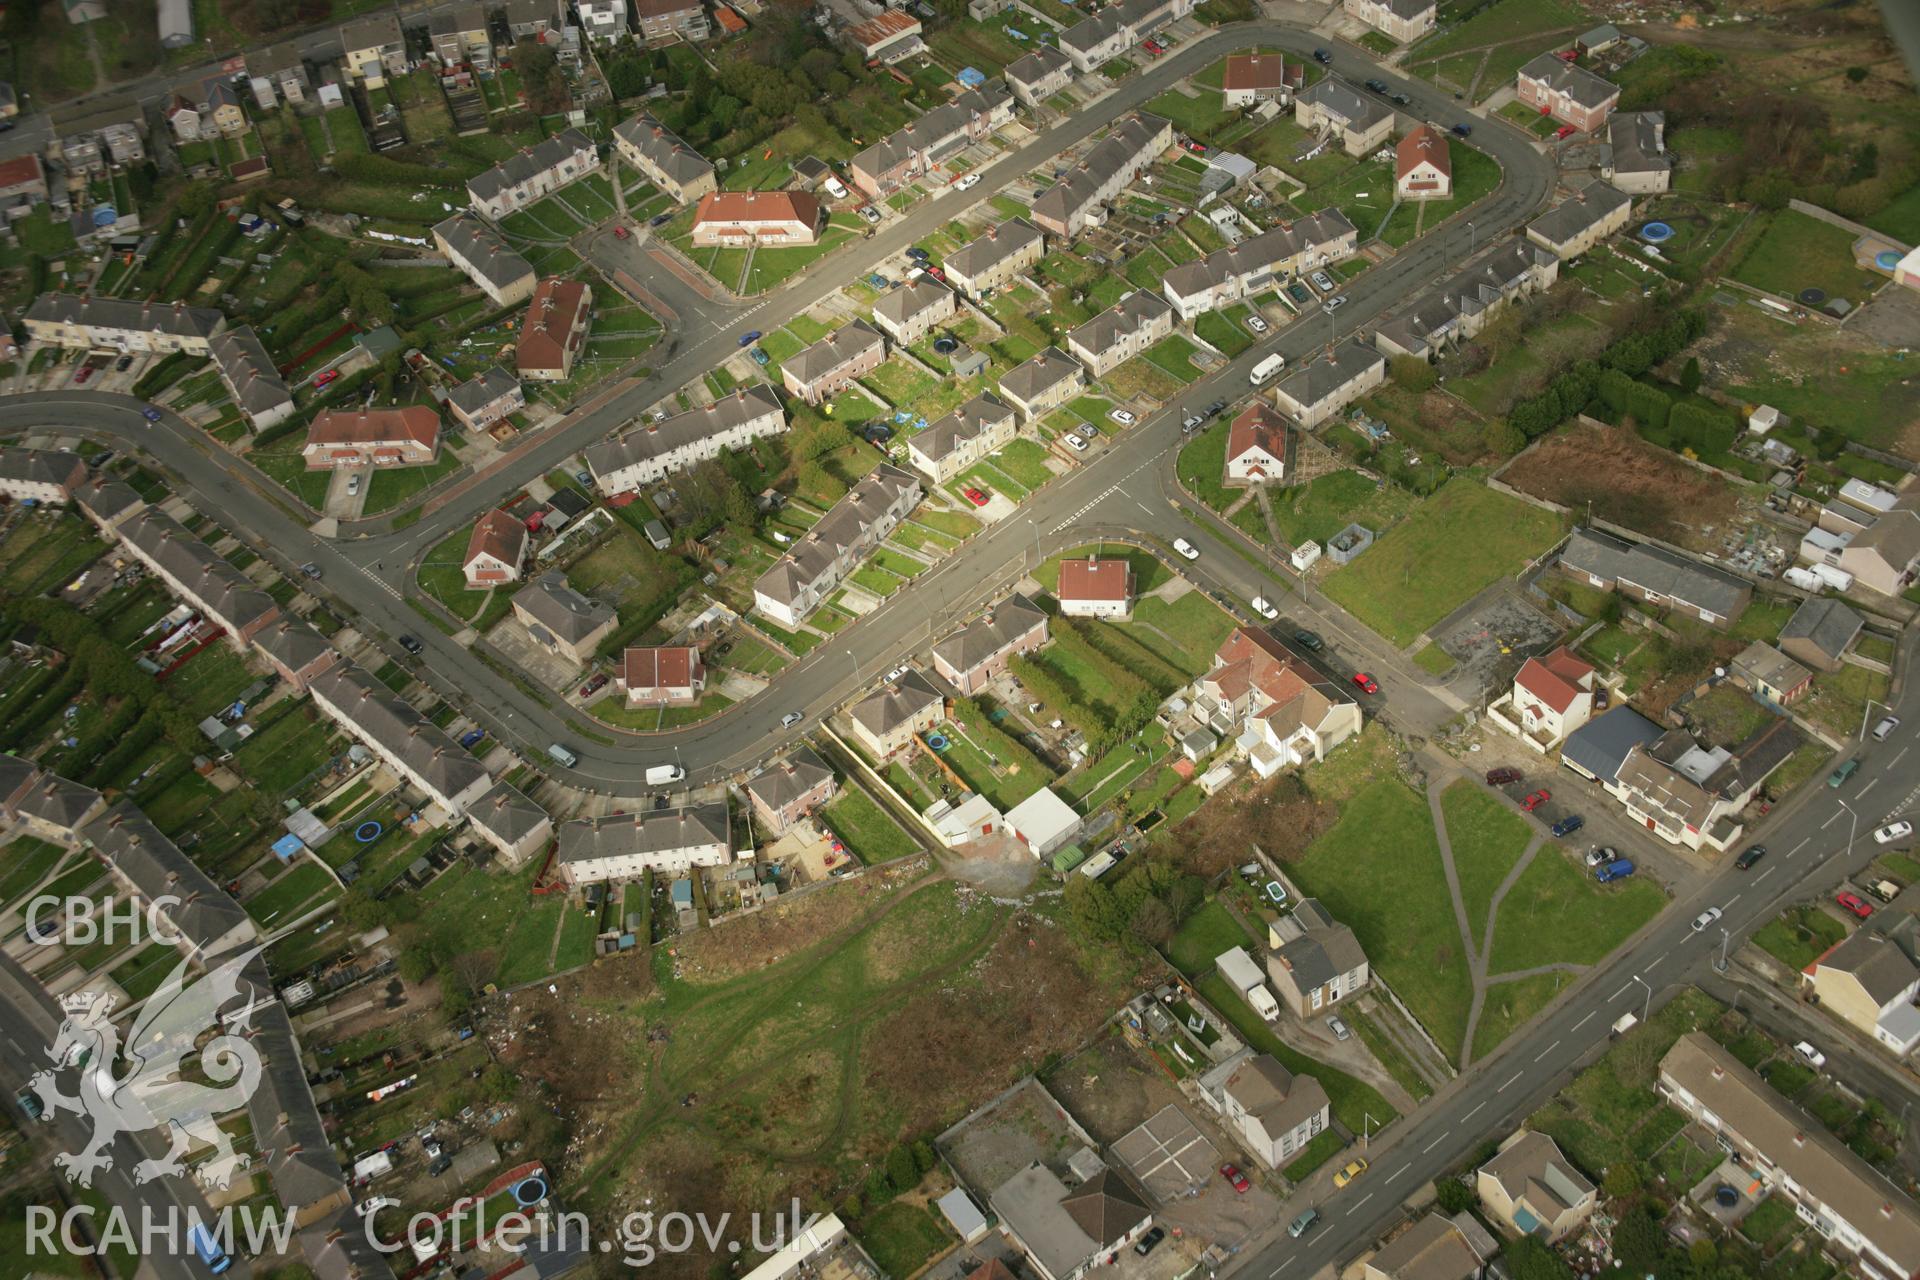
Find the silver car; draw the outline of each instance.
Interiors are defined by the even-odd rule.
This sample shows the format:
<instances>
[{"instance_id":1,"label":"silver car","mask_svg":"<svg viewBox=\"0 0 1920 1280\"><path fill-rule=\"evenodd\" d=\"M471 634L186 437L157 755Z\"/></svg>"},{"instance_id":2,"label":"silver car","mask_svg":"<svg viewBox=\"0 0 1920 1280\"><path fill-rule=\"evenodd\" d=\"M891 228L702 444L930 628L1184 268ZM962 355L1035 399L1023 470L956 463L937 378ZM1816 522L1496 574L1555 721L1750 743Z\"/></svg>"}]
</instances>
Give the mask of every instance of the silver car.
<instances>
[{"instance_id":1,"label":"silver car","mask_svg":"<svg viewBox=\"0 0 1920 1280\"><path fill-rule=\"evenodd\" d=\"M1350 1036L1349 1030L1345 1023L1336 1015L1329 1015L1326 1019L1326 1024L1338 1041L1346 1041Z\"/></svg>"}]
</instances>

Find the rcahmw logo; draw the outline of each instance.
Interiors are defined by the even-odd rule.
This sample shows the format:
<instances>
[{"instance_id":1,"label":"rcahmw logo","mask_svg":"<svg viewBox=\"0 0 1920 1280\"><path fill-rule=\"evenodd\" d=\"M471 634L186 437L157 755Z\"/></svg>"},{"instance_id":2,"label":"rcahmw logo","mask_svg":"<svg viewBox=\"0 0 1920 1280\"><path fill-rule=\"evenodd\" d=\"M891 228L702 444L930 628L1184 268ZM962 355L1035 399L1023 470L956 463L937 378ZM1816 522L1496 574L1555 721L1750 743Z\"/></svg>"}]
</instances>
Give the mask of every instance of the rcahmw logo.
<instances>
[{"instance_id":1,"label":"rcahmw logo","mask_svg":"<svg viewBox=\"0 0 1920 1280\"><path fill-rule=\"evenodd\" d=\"M117 1203L99 1211L87 1203L77 1203L60 1212L44 1203L26 1206L27 1252L28 1257L86 1257L127 1250L139 1257L196 1256L211 1269L222 1271L236 1241L245 1257L276 1256L288 1249L294 1229L293 1219L270 1207L257 1214L245 1207L226 1207L214 1216L176 1206L141 1205L137 1221Z\"/></svg>"},{"instance_id":2,"label":"rcahmw logo","mask_svg":"<svg viewBox=\"0 0 1920 1280\"><path fill-rule=\"evenodd\" d=\"M26 916L26 936L30 941L44 945L90 946L99 943L110 945L138 945L150 941L176 947L182 936L173 928L168 913L181 903L177 896L161 895L144 908L133 902L100 904L85 896L65 897L44 895L31 900Z\"/></svg>"}]
</instances>

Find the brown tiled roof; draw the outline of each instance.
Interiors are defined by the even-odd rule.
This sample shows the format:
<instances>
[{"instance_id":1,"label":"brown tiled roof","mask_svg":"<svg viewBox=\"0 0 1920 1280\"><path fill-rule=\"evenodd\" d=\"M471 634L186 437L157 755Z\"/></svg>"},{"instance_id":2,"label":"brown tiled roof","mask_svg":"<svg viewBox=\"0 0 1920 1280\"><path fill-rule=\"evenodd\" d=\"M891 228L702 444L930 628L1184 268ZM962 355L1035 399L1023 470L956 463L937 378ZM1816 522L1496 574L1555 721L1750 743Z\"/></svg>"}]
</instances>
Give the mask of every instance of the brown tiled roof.
<instances>
[{"instance_id":1,"label":"brown tiled roof","mask_svg":"<svg viewBox=\"0 0 1920 1280\"><path fill-rule=\"evenodd\" d=\"M539 282L529 306L516 348L518 368L561 368L565 362L565 345L579 312L588 305L588 287L582 282L551 277Z\"/></svg>"},{"instance_id":2,"label":"brown tiled roof","mask_svg":"<svg viewBox=\"0 0 1920 1280\"><path fill-rule=\"evenodd\" d=\"M1396 178L1403 178L1421 162L1430 163L1443 174L1451 177L1451 160L1448 140L1432 125L1422 124L1401 139L1396 148Z\"/></svg>"},{"instance_id":3,"label":"brown tiled roof","mask_svg":"<svg viewBox=\"0 0 1920 1280\"><path fill-rule=\"evenodd\" d=\"M685 646L667 647L629 647L624 652L623 671L628 688L690 688L703 673L698 650Z\"/></svg>"},{"instance_id":4,"label":"brown tiled roof","mask_svg":"<svg viewBox=\"0 0 1920 1280\"><path fill-rule=\"evenodd\" d=\"M1085 560L1069 559L1060 561L1057 598L1061 600L1124 601L1131 597L1133 586L1132 567L1126 559L1091 557Z\"/></svg>"},{"instance_id":5,"label":"brown tiled roof","mask_svg":"<svg viewBox=\"0 0 1920 1280\"><path fill-rule=\"evenodd\" d=\"M462 565L471 565L480 555L487 554L507 564L517 566L524 551L527 534L525 525L506 511L497 509L484 514L474 527Z\"/></svg>"},{"instance_id":6,"label":"brown tiled roof","mask_svg":"<svg viewBox=\"0 0 1920 1280\"><path fill-rule=\"evenodd\" d=\"M399 408L377 409L361 412L329 412L318 415L310 425L306 443L332 446L369 445L409 440L427 448L435 447L439 430L439 416L433 408L421 404Z\"/></svg>"}]
</instances>

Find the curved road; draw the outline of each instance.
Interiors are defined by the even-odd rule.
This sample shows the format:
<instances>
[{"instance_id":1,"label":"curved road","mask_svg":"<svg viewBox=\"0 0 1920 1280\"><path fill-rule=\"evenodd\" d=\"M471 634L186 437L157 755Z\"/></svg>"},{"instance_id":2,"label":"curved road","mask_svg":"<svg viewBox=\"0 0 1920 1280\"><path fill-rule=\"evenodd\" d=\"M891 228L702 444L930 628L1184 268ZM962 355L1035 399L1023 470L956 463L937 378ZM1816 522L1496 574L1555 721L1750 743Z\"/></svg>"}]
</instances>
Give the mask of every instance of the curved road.
<instances>
[{"instance_id":1,"label":"curved road","mask_svg":"<svg viewBox=\"0 0 1920 1280\"><path fill-rule=\"evenodd\" d=\"M653 375L544 434L495 482L476 486L403 530L352 540L322 539L284 509L276 489L242 460L212 446L202 432L171 416L149 427L128 397L77 391L0 401L0 430L63 428L110 436L156 456L173 472L197 507L218 518L286 572L310 560L324 570L313 590L354 614L359 630L389 647L399 634L416 634L426 647L420 659L395 656L494 734L572 785L609 794L632 794L645 766L678 760L696 783L724 777L765 758L910 652L982 607L1046 555L1084 541L1092 523L1149 530L1164 541L1181 532L1210 552L1188 570L1206 589L1246 599L1273 586L1235 553L1180 518L1159 494L1187 411L1246 393L1251 365L1275 350L1297 363L1336 337L1365 328L1463 261L1472 246L1518 226L1547 199L1554 168L1532 139L1500 123L1481 122L1474 142L1501 163L1506 179L1493 196L1348 284L1349 304L1331 318L1314 311L1186 389L1176 399L970 542L847 631L787 668L770 691L705 722L660 735L619 735L556 698L539 700L422 619L406 601L411 562L519 487L516 477L543 474L638 416L645 407L736 353L738 331L777 328L978 201L1233 49L1264 43L1304 56L1326 41L1288 23L1254 22L1223 29L1187 44L1067 121L1043 131L982 170L984 181L967 193L949 190L878 232L854 252L832 256L770 297L719 316L683 317L672 357ZM1356 81L1380 76L1412 99L1406 113L1447 125L1461 117L1449 96L1421 82L1397 77L1351 49L1334 51L1334 70ZM544 757L553 742L566 742L579 757L578 767L562 771ZM782 715L803 711L805 723L783 729ZM1409 681L1401 698L1431 700Z\"/></svg>"}]
</instances>

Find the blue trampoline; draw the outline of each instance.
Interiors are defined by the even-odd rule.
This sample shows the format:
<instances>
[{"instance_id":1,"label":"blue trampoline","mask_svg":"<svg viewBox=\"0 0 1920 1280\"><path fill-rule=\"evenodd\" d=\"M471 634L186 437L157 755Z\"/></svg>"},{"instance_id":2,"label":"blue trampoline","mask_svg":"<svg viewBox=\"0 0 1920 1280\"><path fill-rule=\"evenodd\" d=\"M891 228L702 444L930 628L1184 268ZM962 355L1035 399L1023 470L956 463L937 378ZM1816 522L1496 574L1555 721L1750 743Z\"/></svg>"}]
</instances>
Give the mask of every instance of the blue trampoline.
<instances>
[{"instance_id":1,"label":"blue trampoline","mask_svg":"<svg viewBox=\"0 0 1920 1280\"><path fill-rule=\"evenodd\" d=\"M528 1207L537 1204L546 1199L548 1192L548 1187L544 1177L533 1174L512 1186L512 1193L517 1204L522 1207Z\"/></svg>"},{"instance_id":2,"label":"blue trampoline","mask_svg":"<svg viewBox=\"0 0 1920 1280\"><path fill-rule=\"evenodd\" d=\"M1638 233L1641 238L1647 242L1656 244L1664 242L1672 238L1675 230L1668 224L1660 221L1653 221L1644 225Z\"/></svg>"},{"instance_id":3,"label":"blue trampoline","mask_svg":"<svg viewBox=\"0 0 1920 1280\"><path fill-rule=\"evenodd\" d=\"M926 739L928 747L937 753L945 751L951 745L945 736L938 734L932 734Z\"/></svg>"},{"instance_id":4,"label":"blue trampoline","mask_svg":"<svg viewBox=\"0 0 1920 1280\"><path fill-rule=\"evenodd\" d=\"M358 842L365 844L370 843L379 838L384 829L381 823L372 820L361 823L355 830L355 837Z\"/></svg>"},{"instance_id":5,"label":"blue trampoline","mask_svg":"<svg viewBox=\"0 0 1920 1280\"><path fill-rule=\"evenodd\" d=\"M1902 258L1901 254L1894 250L1882 250L1875 256L1875 263L1878 268L1889 272L1895 270Z\"/></svg>"}]
</instances>

